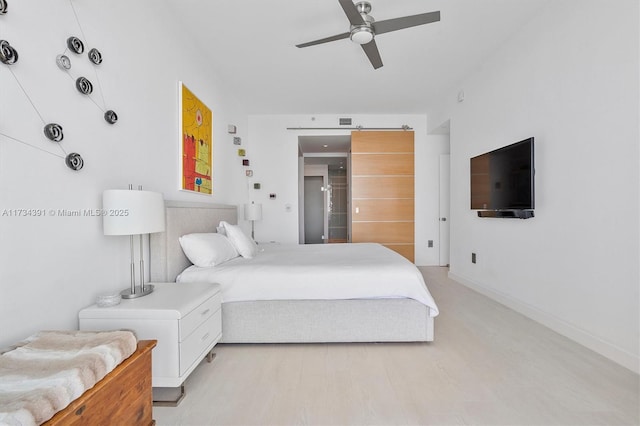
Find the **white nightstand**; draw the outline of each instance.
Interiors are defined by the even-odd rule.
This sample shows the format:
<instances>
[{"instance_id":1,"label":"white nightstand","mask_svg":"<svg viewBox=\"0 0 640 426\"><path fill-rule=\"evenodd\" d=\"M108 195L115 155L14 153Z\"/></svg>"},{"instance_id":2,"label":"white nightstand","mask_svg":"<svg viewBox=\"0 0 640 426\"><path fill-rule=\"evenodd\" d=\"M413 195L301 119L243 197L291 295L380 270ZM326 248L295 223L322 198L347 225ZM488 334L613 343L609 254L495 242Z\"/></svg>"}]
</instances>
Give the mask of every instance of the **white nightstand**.
<instances>
[{"instance_id":1,"label":"white nightstand","mask_svg":"<svg viewBox=\"0 0 640 426\"><path fill-rule=\"evenodd\" d=\"M211 360L210 352L221 337L221 297L219 284L197 283L153 283L155 287L154 292L144 297L133 299L123 299L119 305L108 307L99 307L93 305L80 311L79 316L80 330L103 330L126 329L133 330L139 339L157 339L157 344L152 357L152 387L181 387L181 396L172 403L177 404L184 395L184 381L206 355Z\"/></svg>"}]
</instances>

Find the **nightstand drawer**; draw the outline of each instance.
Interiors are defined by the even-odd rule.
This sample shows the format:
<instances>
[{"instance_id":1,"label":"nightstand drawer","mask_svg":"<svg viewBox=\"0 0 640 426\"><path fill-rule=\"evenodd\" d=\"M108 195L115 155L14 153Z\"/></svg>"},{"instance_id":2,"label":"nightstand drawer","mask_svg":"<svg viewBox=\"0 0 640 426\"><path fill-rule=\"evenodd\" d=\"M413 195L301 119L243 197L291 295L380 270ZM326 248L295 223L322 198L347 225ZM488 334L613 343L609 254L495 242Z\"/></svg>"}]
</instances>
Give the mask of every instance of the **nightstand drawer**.
<instances>
[{"instance_id":1,"label":"nightstand drawer","mask_svg":"<svg viewBox=\"0 0 640 426\"><path fill-rule=\"evenodd\" d=\"M199 357L204 356L205 351L218 340L221 334L221 314L218 310L215 315L212 315L202 324L184 341L180 343L180 375L182 375L193 363L197 361Z\"/></svg>"},{"instance_id":2,"label":"nightstand drawer","mask_svg":"<svg viewBox=\"0 0 640 426\"><path fill-rule=\"evenodd\" d=\"M184 341L204 322L218 311L220 310L221 302L221 295L219 291L218 293L204 302L191 312L181 319L180 324L180 342Z\"/></svg>"}]
</instances>

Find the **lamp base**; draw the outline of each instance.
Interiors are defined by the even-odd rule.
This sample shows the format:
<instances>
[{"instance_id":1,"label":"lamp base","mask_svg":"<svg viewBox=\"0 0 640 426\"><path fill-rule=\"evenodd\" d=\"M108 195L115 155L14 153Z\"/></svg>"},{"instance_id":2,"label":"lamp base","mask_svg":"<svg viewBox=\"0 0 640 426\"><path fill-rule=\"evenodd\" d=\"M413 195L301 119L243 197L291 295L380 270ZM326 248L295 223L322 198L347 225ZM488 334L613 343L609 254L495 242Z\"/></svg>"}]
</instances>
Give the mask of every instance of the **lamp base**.
<instances>
[{"instance_id":1,"label":"lamp base","mask_svg":"<svg viewBox=\"0 0 640 426\"><path fill-rule=\"evenodd\" d=\"M121 291L120 294L123 299L132 299L142 297L152 293L154 289L154 285L146 284L143 292L142 288L139 286L135 286L135 292L132 293L131 288L126 289Z\"/></svg>"}]
</instances>

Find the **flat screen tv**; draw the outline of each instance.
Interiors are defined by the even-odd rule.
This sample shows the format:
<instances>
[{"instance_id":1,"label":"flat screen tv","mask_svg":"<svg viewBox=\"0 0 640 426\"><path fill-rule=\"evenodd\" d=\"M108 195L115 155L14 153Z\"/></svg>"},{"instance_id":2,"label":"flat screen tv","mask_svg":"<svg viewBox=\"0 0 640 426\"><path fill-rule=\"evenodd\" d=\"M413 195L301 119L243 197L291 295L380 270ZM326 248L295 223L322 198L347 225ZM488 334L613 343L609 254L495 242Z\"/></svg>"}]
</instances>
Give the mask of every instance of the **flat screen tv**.
<instances>
[{"instance_id":1,"label":"flat screen tv","mask_svg":"<svg viewBox=\"0 0 640 426\"><path fill-rule=\"evenodd\" d=\"M470 193L471 209L479 210L478 215L482 217L513 217L526 218L533 217L533 210L535 206L534 177L534 138L532 137L521 141L483 154L470 159Z\"/></svg>"}]
</instances>

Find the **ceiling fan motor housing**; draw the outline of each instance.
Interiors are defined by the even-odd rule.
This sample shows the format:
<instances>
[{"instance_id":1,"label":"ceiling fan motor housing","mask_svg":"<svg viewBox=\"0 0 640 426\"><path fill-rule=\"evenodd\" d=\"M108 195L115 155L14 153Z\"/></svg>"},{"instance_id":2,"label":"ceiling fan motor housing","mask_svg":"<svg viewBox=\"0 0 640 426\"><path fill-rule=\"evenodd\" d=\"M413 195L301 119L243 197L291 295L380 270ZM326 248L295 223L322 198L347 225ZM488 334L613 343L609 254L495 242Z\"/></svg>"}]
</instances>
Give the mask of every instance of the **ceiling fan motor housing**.
<instances>
[{"instance_id":1,"label":"ceiling fan motor housing","mask_svg":"<svg viewBox=\"0 0 640 426\"><path fill-rule=\"evenodd\" d=\"M366 1L360 1L355 4L355 5L357 9L360 14L369 14L372 8L370 3Z\"/></svg>"},{"instance_id":2,"label":"ceiling fan motor housing","mask_svg":"<svg viewBox=\"0 0 640 426\"><path fill-rule=\"evenodd\" d=\"M365 1L356 3L356 6L364 21L364 24L360 25L351 25L350 39L357 44L366 44L372 41L375 36L372 25L375 20L372 16L368 15L371 10L371 6L368 2Z\"/></svg>"}]
</instances>

